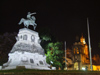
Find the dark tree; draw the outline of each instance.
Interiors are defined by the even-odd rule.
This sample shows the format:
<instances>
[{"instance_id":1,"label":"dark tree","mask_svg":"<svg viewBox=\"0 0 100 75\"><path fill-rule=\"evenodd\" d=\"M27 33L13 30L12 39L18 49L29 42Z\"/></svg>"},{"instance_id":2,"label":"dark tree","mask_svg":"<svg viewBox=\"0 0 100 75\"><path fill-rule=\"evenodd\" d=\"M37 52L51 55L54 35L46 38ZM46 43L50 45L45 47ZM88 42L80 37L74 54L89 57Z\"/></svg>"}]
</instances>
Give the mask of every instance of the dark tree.
<instances>
[{"instance_id":1,"label":"dark tree","mask_svg":"<svg viewBox=\"0 0 100 75\"><path fill-rule=\"evenodd\" d=\"M15 33L5 33L2 35L0 35L0 65L1 65L7 61L8 59L8 54L12 48L16 41L15 36L18 34L14 32Z\"/></svg>"}]
</instances>

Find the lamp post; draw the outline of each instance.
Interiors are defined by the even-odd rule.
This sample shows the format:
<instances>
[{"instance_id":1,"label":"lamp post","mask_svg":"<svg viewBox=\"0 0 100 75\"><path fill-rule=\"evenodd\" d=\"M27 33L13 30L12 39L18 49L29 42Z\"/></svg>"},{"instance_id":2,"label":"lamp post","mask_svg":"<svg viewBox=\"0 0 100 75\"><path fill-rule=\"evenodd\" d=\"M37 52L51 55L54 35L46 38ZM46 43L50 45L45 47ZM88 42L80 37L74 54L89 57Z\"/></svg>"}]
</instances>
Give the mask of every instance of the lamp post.
<instances>
[{"instance_id":1,"label":"lamp post","mask_svg":"<svg viewBox=\"0 0 100 75\"><path fill-rule=\"evenodd\" d=\"M89 21L87 17L87 25L88 35L88 39L89 49L90 61L90 66L92 72L92 61L91 48L90 38L89 25Z\"/></svg>"},{"instance_id":2,"label":"lamp post","mask_svg":"<svg viewBox=\"0 0 100 75\"><path fill-rule=\"evenodd\" d=\"M67 69L66 58L66 40L65 43L65 69Z\"/></svg>"}]
</instances>

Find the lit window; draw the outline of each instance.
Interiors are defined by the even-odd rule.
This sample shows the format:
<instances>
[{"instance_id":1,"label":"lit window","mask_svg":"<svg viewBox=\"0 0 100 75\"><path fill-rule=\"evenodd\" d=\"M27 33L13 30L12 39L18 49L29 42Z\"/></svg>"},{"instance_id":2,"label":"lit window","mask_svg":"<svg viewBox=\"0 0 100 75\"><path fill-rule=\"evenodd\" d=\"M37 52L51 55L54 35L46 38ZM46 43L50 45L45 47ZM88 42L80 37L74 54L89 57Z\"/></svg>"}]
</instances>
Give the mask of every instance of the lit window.
<instances>
[{"instance_id":1,"label":"lit window","mask_svg":"<svg viewBox=\"0 0 100 75\"><path fill-rule=\"evenodd\" d=\"M84 48L84 52L85 54L85 50Z\"/></svg>"},{"instance_id":2,"label":"lit window","mask_svg":"<svg viewBox=\"0 0 100 75\"><path fill-rule=\"evenodd\" d=\"M79 50L77 48L77 54L79 54Z\"/></svg>"}]
</instances>

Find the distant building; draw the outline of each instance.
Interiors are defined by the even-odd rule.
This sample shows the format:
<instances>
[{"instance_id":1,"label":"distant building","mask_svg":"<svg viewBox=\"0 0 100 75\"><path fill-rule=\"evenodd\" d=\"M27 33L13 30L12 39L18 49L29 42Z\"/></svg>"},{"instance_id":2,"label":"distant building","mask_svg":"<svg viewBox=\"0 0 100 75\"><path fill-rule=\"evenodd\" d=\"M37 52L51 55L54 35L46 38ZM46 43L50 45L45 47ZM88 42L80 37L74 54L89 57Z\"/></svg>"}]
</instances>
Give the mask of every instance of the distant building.
<instances>
[{"instance_id":1,"label":"distant building","mask_svg":"<svg viewBox=\"0 0 100 75\"><path fill-rule=\"evenodd\" d=\"M83 34L80 39L80 41L76 40L78 41L74 43L72 47L72 50L68 48L67 47L66 54L66 59L67 63L66 61L67 66L67 70L91 70L90 67L90 62L89 53L88 46L86 42L84 36L83 38ZM100 71L100 56L98 55L94 55L92 58L92 64L93 62L92 66L94 71Z\"/></svg>"},{"instance_id":2,"label":"distant building","mask_svg":"<svg viewBox=\"0 0 100 75\"><path fill-rule=\"evenodd\" d=\"M85 41L85 38L83 36L80 38L80 42L75 42L72 47L73 55L74 69L75 70L82 70L83 68L87 68L88 67L87 64L88 66L90 62L89 61L89 57L88 46Z\"/></svg>"}]
</instances>

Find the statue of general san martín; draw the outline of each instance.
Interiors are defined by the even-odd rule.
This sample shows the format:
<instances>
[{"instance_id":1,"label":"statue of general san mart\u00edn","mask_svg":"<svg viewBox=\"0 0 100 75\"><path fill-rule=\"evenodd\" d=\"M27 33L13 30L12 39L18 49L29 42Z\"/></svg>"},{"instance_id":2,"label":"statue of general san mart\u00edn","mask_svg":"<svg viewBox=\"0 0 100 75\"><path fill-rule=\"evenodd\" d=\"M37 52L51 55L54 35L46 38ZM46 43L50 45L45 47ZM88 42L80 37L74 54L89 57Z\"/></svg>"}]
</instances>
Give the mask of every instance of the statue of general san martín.
<instances>
[{"instance_id":1,"label":"statue of general san mart\u00edn","mask_svg":"<svg viewBox=\"0 0 100 75\"><path fill-rule=\"evenodd\" d=\"M23 25L28 28L29 25L32 25L34 28L35 31L37 24L35 22L36 18L33 16L32 15L37 13L32 13L28 12L27 17L27 19L22 18L18 24L20 25L21 23L25 24Z\"/></svg>"}]
</instances>

